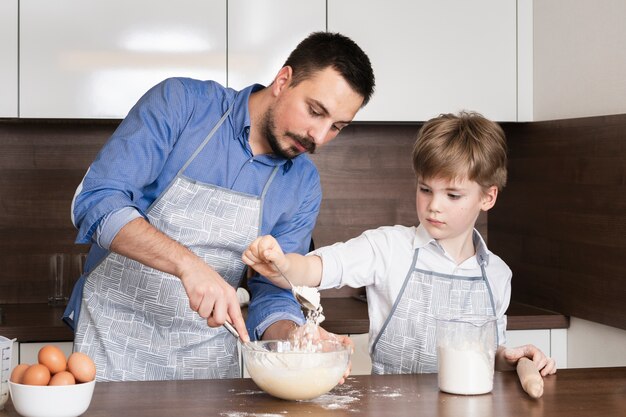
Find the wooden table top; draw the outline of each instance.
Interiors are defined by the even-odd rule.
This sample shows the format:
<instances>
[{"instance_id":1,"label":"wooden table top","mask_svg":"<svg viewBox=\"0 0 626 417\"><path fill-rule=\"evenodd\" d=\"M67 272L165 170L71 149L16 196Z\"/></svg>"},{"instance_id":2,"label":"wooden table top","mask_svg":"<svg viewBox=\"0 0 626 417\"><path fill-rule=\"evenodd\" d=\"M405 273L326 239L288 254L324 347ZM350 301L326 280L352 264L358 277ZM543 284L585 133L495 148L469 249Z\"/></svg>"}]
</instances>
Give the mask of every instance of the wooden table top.
<instances>
[{"instance_id":1,"label":"wooden table top","mask_svg":"<svg viewBox=\"0 0 626 417\"><path fill-rule=\"evenodd\" d=\"M263 392L249 379L135 382L97 382L89 409L83 416L136 416L141 417L178 416L182 417L209 416L240 417L339 416L343 415L358 416L479 417L539 417L626 416L626 367L617 368L565 369L545 379L544 396L537 400L531 399L521 388L515 372L496 372L493 393L476 396L464 396L445 394L438 390L436 374L409 375L363 376L350 377L344 385L336 387L329 393L311 401L285 401L274 398ZM18 416L10 400L0 412L1 417Z\"/></svg>"}]
</instances>

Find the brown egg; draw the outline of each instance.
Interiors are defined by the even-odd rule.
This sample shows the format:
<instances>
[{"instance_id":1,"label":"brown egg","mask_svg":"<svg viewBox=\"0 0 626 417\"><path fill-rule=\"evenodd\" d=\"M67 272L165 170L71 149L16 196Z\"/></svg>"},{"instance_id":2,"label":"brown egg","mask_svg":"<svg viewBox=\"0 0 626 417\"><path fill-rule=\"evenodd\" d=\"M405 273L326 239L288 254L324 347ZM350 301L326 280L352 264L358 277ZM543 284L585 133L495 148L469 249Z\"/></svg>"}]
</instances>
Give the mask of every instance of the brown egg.
<instances>
[{"instance_id":1,"label":"brown egg","mask_svg":"<svg viewBox=\"0 0 626 417\"><path fill-rule=\"evenodd\" d=\"M70 372L66 371L62 371L52 376L48 385L52 386L55 385L72 385L76 383L75 378Z\"/></svg>"},{"instance_id":2,"label":"brown egg","mask_svg":"<svg viewBox=\"0 0 626 417\"><path fill-rule=\"evenodd\" d=\"M41 364L46 366L50 370L51 374L55 374L62 371L66 370L67 366L67 361L65 355L61 349L56 346L52 345L46 345L39 350L38 357L38 362Z\"/></svg>"},{"instance_id":3,"label":"brown egg","mask_svg":"<svg viewBox=\"0 0 626 417\"><path fill-rule=\"evenodd\" d=\"M49 369L45 366L41 364L34 364L24 371L22 378L22 384L29 385L47 385L50 380L51 375Z\"/></svg>"},{"instance_id":4,"label":"brown egg","mask_svg":"<svg viewBox=\"0 0 626 417\"><path fill-rule=\"evenodd\" d=\"M78 382L87 382L92 381L95 377L96 373L96 369L95 364L91 358L87 355L83 353L79 352L75 352L70 355L68 362L68 369L74 376Z\"/></svg>"},{"instance_id":5,"label":"brown egg","mask_svg":"<svg viewBox=\"0 0 626 417\"><path fill-rule=\"evenodd\" d=\"M14 382L15 383L21 384L24 372L28 369L30 365L28 364L18 364L13 370L10 377L10 381Z\"/></svg>"}]
</instances>

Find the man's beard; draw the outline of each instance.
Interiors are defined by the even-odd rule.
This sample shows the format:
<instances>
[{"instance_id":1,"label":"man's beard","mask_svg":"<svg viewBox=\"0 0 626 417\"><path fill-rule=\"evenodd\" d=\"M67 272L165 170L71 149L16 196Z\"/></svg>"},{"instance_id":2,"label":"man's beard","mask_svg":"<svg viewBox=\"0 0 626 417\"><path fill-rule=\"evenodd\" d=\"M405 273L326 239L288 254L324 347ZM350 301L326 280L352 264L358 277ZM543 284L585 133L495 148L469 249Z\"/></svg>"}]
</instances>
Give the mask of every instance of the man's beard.
<instances>
[{"instance_id":1,"label":"man's beard","mask_svg":"<svg viewBox=\"0 0 626 417\"><path fill-rule=\"evenodd\" d=\"M290 146L286 149L282 148L275 134L274 115L273 108L269 108L266 112L261 127L261 131L268 142L274 155L287 159L292 159L302 153L299 149L293 146ZM316 145L313 141L308 138L287 131L283 135L294 140L304 147L306 151L312 154L315 153Z\"/></svg>"}]
</instances>

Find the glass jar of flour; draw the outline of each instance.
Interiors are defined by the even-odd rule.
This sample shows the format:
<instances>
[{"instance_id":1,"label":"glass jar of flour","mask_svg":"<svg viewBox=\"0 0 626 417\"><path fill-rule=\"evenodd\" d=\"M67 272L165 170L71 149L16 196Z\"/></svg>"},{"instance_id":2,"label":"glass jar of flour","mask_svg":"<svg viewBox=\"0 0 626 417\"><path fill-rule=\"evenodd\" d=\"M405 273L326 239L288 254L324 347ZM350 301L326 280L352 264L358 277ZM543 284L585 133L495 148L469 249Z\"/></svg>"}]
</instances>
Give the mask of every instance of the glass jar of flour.
<instances>
[{"instance_id":1,"label":"glass jar of flour","mask_svg":"<svg viewBox=\"0 0 626 417\"><path fill-rule=\"evenodd\" d=\"M491 392L493 385L493 381L496 345L496 318L491 316L483 316L468 315L450 318L438 318L436 331L438 366L438 384L441 391L454 394L468 395L483 394Z\"/></svg>"}]
</instances>

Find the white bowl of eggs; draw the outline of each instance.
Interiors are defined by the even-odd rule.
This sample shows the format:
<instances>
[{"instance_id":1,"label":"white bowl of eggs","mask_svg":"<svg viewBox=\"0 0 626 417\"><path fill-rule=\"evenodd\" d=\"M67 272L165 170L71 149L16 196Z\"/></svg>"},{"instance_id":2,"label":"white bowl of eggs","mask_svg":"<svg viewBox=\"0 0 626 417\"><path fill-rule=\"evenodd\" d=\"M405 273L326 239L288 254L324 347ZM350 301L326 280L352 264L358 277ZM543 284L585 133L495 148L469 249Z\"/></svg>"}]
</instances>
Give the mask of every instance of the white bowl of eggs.
<instances>
[{"instance_id":1,"label":"white bowl of eggs","mask_svg":"<svg viewBox=\"0 0 626 417\"><path fill-rule=\"evenodd\" d=\"M83 414L89 406L95 385L95 364L88 355L78 352L74 352L66 359L65 354L57 347L53 345L46 345L39 350L38 357L38 363L33 365L23 364L16 366L11 374L9 386L12 402L17 412L24 417L74 417Z\"/></svg>"}]
</instances>

